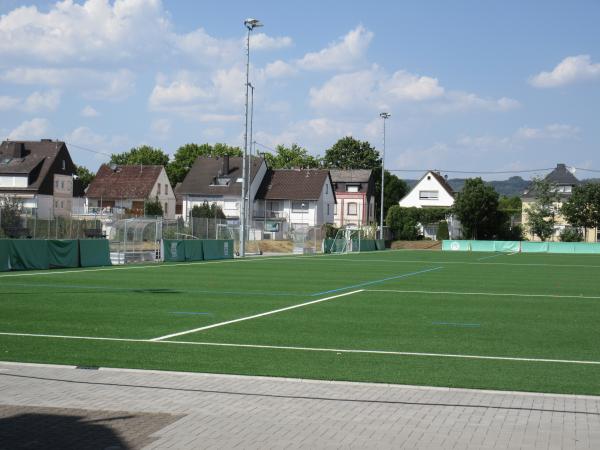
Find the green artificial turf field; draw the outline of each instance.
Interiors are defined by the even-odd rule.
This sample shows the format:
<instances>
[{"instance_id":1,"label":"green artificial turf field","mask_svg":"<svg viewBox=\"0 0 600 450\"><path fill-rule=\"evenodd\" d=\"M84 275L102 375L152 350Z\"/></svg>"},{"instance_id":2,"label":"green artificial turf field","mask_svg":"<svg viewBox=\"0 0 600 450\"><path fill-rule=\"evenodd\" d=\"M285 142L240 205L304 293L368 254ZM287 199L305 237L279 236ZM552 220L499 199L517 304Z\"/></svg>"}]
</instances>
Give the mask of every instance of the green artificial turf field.
<instances>
[{"instance_id":1,"label":"green artificial turf field","mask_svg":"<svg viewBox=\"0 0 600 450\"><path fill-rule=\"evenodd\" d=\"M0 360L96 366L193 371L460 387L588 394L600 394L600 256L590 255L460 253L421 251L392 251L355 254L260 258L209 262L0 274Z\"/></svg>"}]
</instances>

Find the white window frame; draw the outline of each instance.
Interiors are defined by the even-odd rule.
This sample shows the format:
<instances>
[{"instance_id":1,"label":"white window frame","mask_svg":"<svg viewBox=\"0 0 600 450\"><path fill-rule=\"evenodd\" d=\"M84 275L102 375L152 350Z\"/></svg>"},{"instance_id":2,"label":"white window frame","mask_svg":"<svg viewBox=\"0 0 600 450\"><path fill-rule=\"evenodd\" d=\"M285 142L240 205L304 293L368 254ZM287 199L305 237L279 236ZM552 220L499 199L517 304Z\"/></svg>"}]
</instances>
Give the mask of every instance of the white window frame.
<instances>
[{"instance_id":1,"label":"white window frame","mask_svg":"<svg viewBox=\"0 0 600 450\"><path fill-rule=\"evenodd\" d=\"M292 213L304 213L309 211L310 207L310 203L307 201L299 201L293 200L292 199L291 204ZM302 207L302 205L305 205L305 208ZM297 207L300 206L299 208Z\"/></svg>"},{"instance_id":2,"label":"white window frame","mask_svg":"<svg viewBox=\"0 0 600 450\"><path fill-rule=\"evenodd\" d=\"M347 205L347 215L350 216L357 216L358 214L358 203L354 202L348 202ZM354 212L351 212L351 207L354 207Z\"/></svg>"},{"instance_id":3,"label":"white window frame","mask_svg":"<svg viewBox=\"0 0 600 450\"><path fill-rule=\"evenodd\" d=\"M439 191L437 190L420 190L419 193L419 199L422 200L439 200Z\"/></svg>"}]
</instances>

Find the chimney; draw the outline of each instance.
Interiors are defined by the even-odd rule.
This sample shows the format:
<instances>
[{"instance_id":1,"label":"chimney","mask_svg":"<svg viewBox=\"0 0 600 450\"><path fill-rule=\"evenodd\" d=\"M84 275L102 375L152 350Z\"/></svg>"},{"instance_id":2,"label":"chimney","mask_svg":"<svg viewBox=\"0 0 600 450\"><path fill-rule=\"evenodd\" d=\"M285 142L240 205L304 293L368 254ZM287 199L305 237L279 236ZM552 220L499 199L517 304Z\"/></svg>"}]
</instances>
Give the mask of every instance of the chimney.
<instances>
[{"instance_id":1,"label":"chimney","mask_svg":"<svg viewBox=\"0 0 600 450\"><path fill-rule=\"evenodd\" d=\"M20 158L24 157L24 143L20 142L7 142L7 149L5 154L7 157L14 158Z\"/></svg>"},{"instance_id":2,"label":"chimney","mask_svg":"<svg viewBox=\"0 0 600 450\"><path fill-rule=\"evenodd\" d=\"M223 176L227 176L229 173L229 155L225 155L221 158L223 159L222 164L222 174Z\"/></svg>"}]
</instances>

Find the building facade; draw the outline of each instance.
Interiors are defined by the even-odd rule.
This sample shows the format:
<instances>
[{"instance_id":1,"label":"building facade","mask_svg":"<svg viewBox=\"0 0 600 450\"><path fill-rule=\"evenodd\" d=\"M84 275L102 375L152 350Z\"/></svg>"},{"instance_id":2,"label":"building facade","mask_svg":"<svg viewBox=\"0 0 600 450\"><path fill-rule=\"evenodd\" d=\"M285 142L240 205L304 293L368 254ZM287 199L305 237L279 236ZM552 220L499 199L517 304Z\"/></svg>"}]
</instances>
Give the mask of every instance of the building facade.
<instances>
[{"instance_id":1,"label":"building facade","mask_svg":"<svg viewBox=\"0 0 600 450\"><path fill-rule=\"evenodd\" d=\"M338 227L352 227L368 225L376 222L375 213L375 183L372 170L338 170L332 169L330 172L334 186L337 203L334 208L334 224Z\"/></svg>"}]
</instances>

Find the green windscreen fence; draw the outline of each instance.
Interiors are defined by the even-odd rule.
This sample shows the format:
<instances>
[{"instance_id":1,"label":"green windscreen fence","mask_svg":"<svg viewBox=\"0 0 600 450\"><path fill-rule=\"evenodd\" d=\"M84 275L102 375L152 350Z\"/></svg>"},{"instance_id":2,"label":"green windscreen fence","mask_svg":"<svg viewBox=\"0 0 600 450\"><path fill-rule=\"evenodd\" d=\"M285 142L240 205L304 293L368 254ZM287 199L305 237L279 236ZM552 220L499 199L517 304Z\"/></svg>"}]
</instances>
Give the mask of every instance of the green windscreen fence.
<instances>
[{"instance_id":1,"label":"green windscreen fence","mask_svg":"<svg viewBox=\"0 0 600 450\"><path fill-rule=\"evenodd\" d=\"M163 257L164 261L171 262L180 262L185 261L185 249L183 240L174 240L164 239L163 242Z\"/></svg>"},{"instance_id":2,"label":"green windscreen fence","mask_svg":"<svg viewBox=\"0 0 600 450\"><path fill-rule=\"evenodd\" d=\"M184 240L185 257L185 261L203 261L203 242L200 240L193 240Z\"/></svg>"},{"instance_id":3,"label":"green windscreen fence","mask_svg":"<svg viewBox=\"0 0 600 450\"><path fill-rule=\"evenodd\" d=\"M375 251L376 247L375 240L372 240L362 239L360 240L353 240L352 243L352 247L353 251Z\"/></svg>"},{"instance_id":4,"label":"green windscreen fence","mask_svg":"<svg viewBox=\"0 0 600 450\"><path fill-rule=\"evenodd\" d=\"M80 263L81 267L111 266L110 256L109 241L105 239L84 239L79 241L79 249Z\"/></svg>"},{"instance_id":5,"label":"green windscreen fence","mask_svg":"<svg viewBox=\"0 0 600 450\"><path fill-rule=\"evenodd\" d=\"M233 259L233 240L202 240L203 250L203 256L205 260Z\"/></svg>"},{"instance_id":6,"label":"green windscreen fence","mask_svg":"<svg viewBox=\"0 0 600 450\"><path fill-rule=\"evenodd\" d=\"M0 240L0 271L6 271L10 270L9 244L7 240Z\"/></svg>"},{"instance_id":7,"label":"green windscreen fence","mask_svg":"<svg viewBox=\"0 0 600 450\"><path fill-rule=\"evenodd\" d=\"M12 270L33 270L50 269L48 244L46 240L14 239L9 241L9 249L10 265Z\"/></svg>"},{"instance_id":8,"label":"green windscreen fence","mask_svg":"<svg viewBox=\"0 0 600 450\"><path fill-rule=\"evenodd\" d=\"M442 250L447 251L470 251L493 252L510 252L533 253L581 254L600 254L600 243L570 242L542 242L520 241L508 241L444 240L442 243Z\"/></svg>"},{"instance_id":9,"label":"green windscreen fence","mask_svg":"<svg viewBox=\"0 0 600 450\"><path fill-rule=\"evenodd\" d=\"M79 267L79 240L48 240L49 264L50 268L72 268Z\"/></svg>"}]
</instances>

